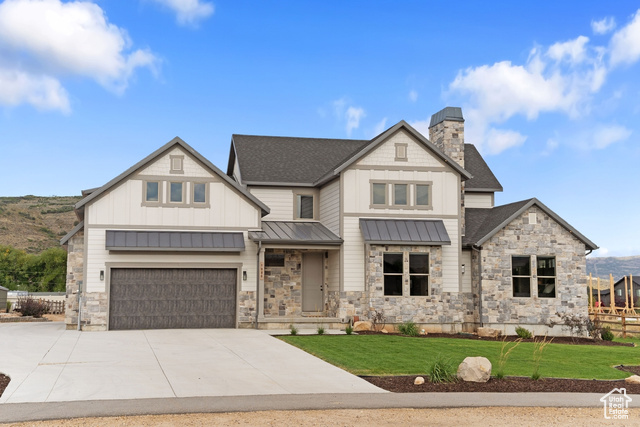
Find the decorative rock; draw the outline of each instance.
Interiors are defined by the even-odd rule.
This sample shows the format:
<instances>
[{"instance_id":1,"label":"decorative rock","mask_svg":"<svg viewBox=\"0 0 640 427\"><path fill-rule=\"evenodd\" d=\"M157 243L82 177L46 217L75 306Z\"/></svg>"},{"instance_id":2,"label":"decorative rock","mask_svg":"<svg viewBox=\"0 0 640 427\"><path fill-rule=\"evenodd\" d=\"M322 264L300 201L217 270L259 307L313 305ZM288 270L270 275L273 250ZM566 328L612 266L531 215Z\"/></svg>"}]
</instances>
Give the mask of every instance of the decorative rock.
<instances>
[{"instance_id":1,"label":"decorative rock","mask_svg":"<svg viewBox=\"0 0 640 427\"><path fill-rule=\"evenodd\" d=\"M492 366L490 361L484 357L466 357L459 366L457 373L457 378L467 382L487 382L490 378Z\"/></svg>"},{"instance_id":2,"label":"decorative rock","mask_svg":"<svg viewBox=\"0 0 640 427\"><path fill-rule=\"evenodd\" d=\"M380 332L384 334L388 334L388 331L386 329L382 329Z\"/></svg>"},{"instance_id":3,"label":"decorative rock","mask_svg":"<svg viewBox=\"0 0 640 427\"><path fill-rule=\"evenodd\" d=\"M359 321L354 323L353 329L355 332L362 331L371 331L372 329L372 323L369 321Z\"/></svg>"},{"instance_id":4,"label":"decorative rock","mask_svg":"<svg viewBox=\"0 0 640 427\"><path fill-rule=\"evenodd\" d=\"M501 335L501 331L497 329L489 328L484 328L480 327L482 328L478 328L477 332L479 337L491 337L493 338L498 337Z\"/></svg>"},{"instance_id":5,"label":"decorative rock","mask_svg":"<svg viewBox=\"0 0 640 427\"><path fill-rule=\"evenodd\" d=\"M425 335L425 336L429 334L424 330L426 329L421 329L420 333L421 335Z\"/></svg>"},{"instance_id":6,"label":"decorative rock","mask_svg":"<svg viewBox=\"0 0 640 427\"><path fill-rule=\"evenodd\" d=\"M425 379L422 377L416 377L414 381L414 385L421 385L425 383Z\"/></svg>"},{"instance_id":7,"label":"decorative rock","mask_svg":"<svg viewBox=\"0 0 640 427\"><path fill-rule=\"evenodd\" d=\"M635 375L625 378L625 383L632 384L640 384L640 376L636 375Z\"/></svg>"}]
</instances>

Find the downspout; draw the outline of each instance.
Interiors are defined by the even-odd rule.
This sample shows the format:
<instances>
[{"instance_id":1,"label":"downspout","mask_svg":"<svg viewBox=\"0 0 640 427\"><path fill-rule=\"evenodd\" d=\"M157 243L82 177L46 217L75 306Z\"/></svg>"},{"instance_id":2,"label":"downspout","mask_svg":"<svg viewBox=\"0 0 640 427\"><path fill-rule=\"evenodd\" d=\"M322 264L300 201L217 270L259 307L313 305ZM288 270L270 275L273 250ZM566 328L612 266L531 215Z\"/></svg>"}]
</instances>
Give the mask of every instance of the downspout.
<instances>
[{"instance_id":1,"label":"downspout","mask_svg":"<svg viewBox=\"0 0 640 427\"><path fill-rule=\"evenodd\" d=\"M257 260L256 279L256 313L255 329L259 329L258 321L259 319L259 309L260 307L259 300L261 296L260 293L260 255L262 248L262 244L261 240L258 240Z\"/></svg>"},{"instance_id":2,"label":"downspout","mask_svg":"<svg viewBox=\"0 0 640 427\"><path fill-rule=\"evenodd\" d=\"M472 249L478 253L478 258L479 280L478 286L479 296L479 303L478 307L479 313L479 319L480 327L483 327L483 315L482 292L482 264L481 251L481 247L477 247L476 245L472 245ZM473 270L472 273L473 275Z\"/></svg>"},{"instance_id":3,"label":"downspout","mask_svg":"<svg viewBox=\"0 0 640 427\"><path fill-rule=\"evenodd\" d=\"M78 288L77 296L78 304L78 310L77 331L81 331L81 320L82 314L81 316L82 308L82 286L81 284Z\"/></svg>"}]
</instances>

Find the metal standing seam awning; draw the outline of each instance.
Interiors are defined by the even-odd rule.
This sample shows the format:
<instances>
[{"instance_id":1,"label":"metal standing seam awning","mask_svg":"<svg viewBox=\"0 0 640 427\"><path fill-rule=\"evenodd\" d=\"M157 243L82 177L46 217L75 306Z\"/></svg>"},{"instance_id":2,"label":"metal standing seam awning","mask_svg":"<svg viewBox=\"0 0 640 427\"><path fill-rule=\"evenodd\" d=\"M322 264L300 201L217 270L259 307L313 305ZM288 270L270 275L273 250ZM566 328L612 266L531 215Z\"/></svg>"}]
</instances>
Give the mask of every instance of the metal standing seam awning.
<instances>
[{"instance_id":1,"label":"metal standing seam awning","mask_svg":"<svg viewBox=\"0 0 640 427\"><path fill-rule=\"evenodd\" d=\"M112 251L156 251L199 252L242 252L245 248L243 232L189 232L155 231L106 230L106 249Z\"/></svg>"},{"instance_id":2,"label":"metal standing seam awning","mask_svg":"<svg viewBox=\"0 0 640 427\"><path fill-rule=\"evenodd\" d=\"M438 246L451 244L451 240L447 232L442 220L420 220L388 219L370 219L360 218L360 228L365 242L371 244L392 245L396 244L411 245L429 245Z\"/></svg>"},{"instance_id":3,"label":"metal standing seam awning","mask_svg":"<svg viewBox=\"0 0 640 427\"><path fill-rule=\"evenodd\" d=\"M343 240L337 236L322 224L318 222L278 221L262 221L262 231L249 231L249 239L253 241L259 241L263 243L278 244L319 245L325 245L338 246L342 244Z\"/></svg>"}]
</instances>

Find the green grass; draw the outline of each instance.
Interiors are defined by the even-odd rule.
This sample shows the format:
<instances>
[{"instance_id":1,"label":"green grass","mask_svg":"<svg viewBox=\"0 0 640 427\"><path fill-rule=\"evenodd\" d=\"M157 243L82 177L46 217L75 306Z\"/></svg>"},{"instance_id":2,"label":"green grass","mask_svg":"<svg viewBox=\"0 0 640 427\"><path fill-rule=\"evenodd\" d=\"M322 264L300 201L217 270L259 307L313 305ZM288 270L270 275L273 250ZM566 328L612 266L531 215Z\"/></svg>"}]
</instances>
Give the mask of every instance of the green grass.
<instances>
[{"instance_id":1,"label":"green grass","mask_svg":"<svg viewBox=\"0 0 640 427\"><path fill-rule=\"evenodd\" d=\"M436 338L424 339L394 336L367 335L361 336L314 336L282 336L282 340L300 348L328 362L357 375L424 375L430 362L440 355L448 357L457 365L467 356L483 356L488 358L494 367L497 366L502 343L498 341L481 341L447 338ZM545 349L540 365L540 376L545 377L595 379L623 379L631 374L612 368L616 365L640 365L640 348L557 344L551 344ZM532 376L534 343L521 343L511 354L503 372L507 376Z\"/></svg>"}]
</instances>

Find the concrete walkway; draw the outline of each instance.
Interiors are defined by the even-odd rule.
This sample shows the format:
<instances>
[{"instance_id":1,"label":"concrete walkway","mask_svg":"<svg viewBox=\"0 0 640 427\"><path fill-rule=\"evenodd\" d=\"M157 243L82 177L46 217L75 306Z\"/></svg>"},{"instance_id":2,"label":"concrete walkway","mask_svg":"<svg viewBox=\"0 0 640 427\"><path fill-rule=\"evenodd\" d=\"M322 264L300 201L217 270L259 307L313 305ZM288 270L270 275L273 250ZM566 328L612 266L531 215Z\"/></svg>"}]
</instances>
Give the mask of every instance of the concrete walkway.
<instances>
[{"instance_id":1,"label":"concrete walkway","mask_svg":"<svg viewBox=\"0 0 640 427\"><path fill-rule=\"evenodd\" d=\"M65 331L63 323L13 323L0 325L0 371L11 378L9 385L0 399L0 403L84 401L167 398L203 396L231 396L326 393L388 393L363 380L260 331L239 329L208 329L90 332Z\"/></svg>"}]
</instances>

